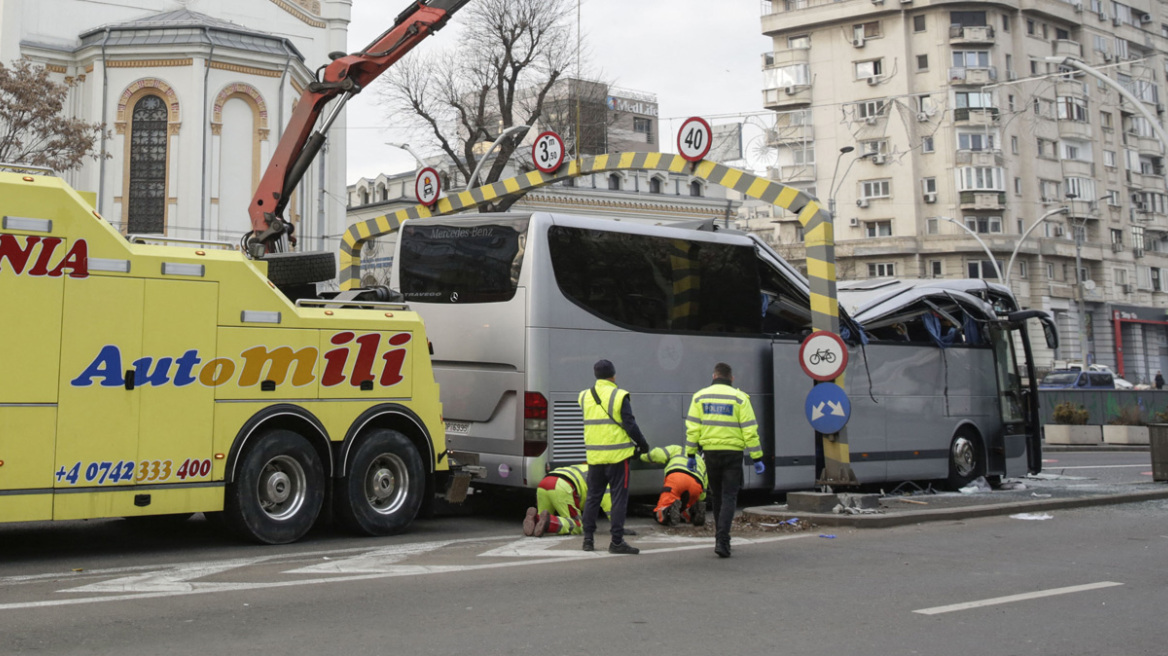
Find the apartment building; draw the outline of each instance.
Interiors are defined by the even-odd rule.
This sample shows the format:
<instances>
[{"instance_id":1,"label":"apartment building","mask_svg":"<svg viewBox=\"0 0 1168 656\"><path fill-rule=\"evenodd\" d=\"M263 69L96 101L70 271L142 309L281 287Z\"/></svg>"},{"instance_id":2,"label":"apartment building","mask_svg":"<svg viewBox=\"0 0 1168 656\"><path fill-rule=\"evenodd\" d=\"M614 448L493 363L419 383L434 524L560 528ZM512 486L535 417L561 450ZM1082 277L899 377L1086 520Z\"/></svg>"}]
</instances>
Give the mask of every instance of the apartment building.
<instances>
[{"instance_id":1,"label":"apartment building","mask_svg":"<svg viewBox=\"0 0 1168 656\"><path fill-rule=\"evenodd\" d=\"M1121 368L1130 380L1150 380L1157 370L1168 371L1168 214L1164 150L1147 115L1161 125L1166 115L1162 89L1168 70L1168 7L1158 0L1064 2L1060 0L1007 0L999 2L915 2L911 0L778 0L762 3L762 33L773 40L772 52L762 53L763 105L776 114L768 139L779 155L771 177L815 195L834 212L840 278L925 277L999 279L995 261L1024 306L1052 311L1061 329L1062 347L1040 353L1043 360L1087 358ZM792 215L775 217L774 241L796 260L802 257L800 226ZM1075 58L1119 83L1139 101L1133 103L1107 84L1057 63L1064 57ZM1016 248L1018 257L1007 275L1005 268Z\"/></svg>"}]
</instances>

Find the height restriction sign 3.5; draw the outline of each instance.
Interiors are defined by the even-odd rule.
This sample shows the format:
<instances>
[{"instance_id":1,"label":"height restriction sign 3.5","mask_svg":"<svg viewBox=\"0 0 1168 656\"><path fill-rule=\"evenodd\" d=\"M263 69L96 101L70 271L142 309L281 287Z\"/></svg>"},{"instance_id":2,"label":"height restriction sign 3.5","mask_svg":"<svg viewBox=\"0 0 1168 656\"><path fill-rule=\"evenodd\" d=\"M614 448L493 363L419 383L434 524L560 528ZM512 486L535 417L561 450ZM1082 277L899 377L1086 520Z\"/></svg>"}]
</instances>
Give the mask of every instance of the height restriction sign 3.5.
<instances>
[{"instance_id":1,"label":"height restriction sign 3.5","mask_svg":"<svg viewBox=\"0 0 1168 656\"><path fill-rule=\"evenodd\" d=\"M678 152L686 161L695 162L703 160L711 148L712 132L708 122L699 117L690 117L684 122L679 131L677 141Z\"/></svg>"},{"instance_id":2,"label":"height restriction sign 3.5","mask_svg":"<svg viewBox=\"0 0 1168 656\"><path fill-rule=\"evenodd\" d=\"M814 332L805 339L800 348L799 355L800 363L806 374L815 380L825 382L833 380L843 373L846 368L848 360L848 354L846 346L841 338L833 332L819 330Z\"/></svg>"},{"instance_id":3,"label":"height restriction sign 3.5","mask_svg":"<svg viewBox=\"0 0 1168 656\"><path fill-rule=\"evenodd\" d=\"M545 173L552 173L561 167L564 159L565 148L563 140L555 132L545 131L537 137L532 147L532 158L536 168Z\"/></svg>"}]
</instances>

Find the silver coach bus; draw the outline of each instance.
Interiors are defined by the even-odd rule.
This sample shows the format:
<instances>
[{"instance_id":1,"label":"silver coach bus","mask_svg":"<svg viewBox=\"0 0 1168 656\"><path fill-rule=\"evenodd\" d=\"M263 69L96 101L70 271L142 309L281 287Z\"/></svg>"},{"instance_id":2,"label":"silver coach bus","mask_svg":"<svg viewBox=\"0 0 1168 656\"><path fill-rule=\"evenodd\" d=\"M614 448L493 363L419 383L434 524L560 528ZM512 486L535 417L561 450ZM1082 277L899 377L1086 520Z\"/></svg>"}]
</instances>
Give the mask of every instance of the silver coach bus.
<instances>
[{"instance_id":1,"label":"silver coach bus","mask_svg":"<svg viewBox=\"0 0 1168 656\"><path fill-rule=\"evenodd\" d=\"M542 213L512 213L417 219L402 224L390 282L425 320L432 343L435 378L440 383L449 448L486 468L485 484L533 488L550 468L584 461L583 426L576 395L593 383L592 364L601 357L614 361L619 386L630 391L636 417L651 446L685 443L684 418L693 392L709 384L713 364L724 360L735 368L735 385L751 395L768 468L762 477L745 467L746 488L782 490L813 488L822 460L818 438L805 419L804 398L813 384L797 364L798 346L811 329L808 285L800 274L755 235L715 229L711 220L681 227ZM984 329L943 349L931 343L874 340L843 314L844 333L852 340L845 387L854 405L848 432L854 472L863 484L941 478L959 485L975 477L1025 474L1028 446L1037 451L1035 395L1022 389L1010 332L1021 329L1022 320L998 320L987 302L952 300L958 291L931 300L950 322L974 321ZM659 468L633 471L631 491L638 494L656 493L662 480Z\"/></svg>"}]
</instances>

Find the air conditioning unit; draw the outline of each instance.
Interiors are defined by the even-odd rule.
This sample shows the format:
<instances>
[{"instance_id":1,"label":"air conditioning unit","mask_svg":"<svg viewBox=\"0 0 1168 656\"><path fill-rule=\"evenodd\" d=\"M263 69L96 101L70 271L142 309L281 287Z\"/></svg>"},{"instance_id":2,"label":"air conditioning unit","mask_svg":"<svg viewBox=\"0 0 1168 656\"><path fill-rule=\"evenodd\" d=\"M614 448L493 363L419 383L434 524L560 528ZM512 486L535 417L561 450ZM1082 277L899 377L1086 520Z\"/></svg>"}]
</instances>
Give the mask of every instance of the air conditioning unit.
<instances>
[{"instance_id":1,"label":"air conditioning unit","mask_svg":"<svg viewBox=\"0 0 1168 656\"><path fill-rule=\"evenodd\" d=\"M862 38L857 38L853 39L853 46L857 48L863 48L865 44L865 39L861 37Z\"/></svg>"},{"instance_id":2,"label":"air conditioning unit","mask_svg":"<svg viewBox=\"0 0 1168 656\"><path fill-rule=\"evenodd\" d=\"M858 218L857 217L853 217L849 219L849 226L852 227L858 227L860 226L860 222Z\"/></svg>"},{"instance_id":3,"label":"air conditioning unit","mask_svg":"<svg viewBox=\"0 0 1168 656\"><path fill-rule=\"evenodd\" d=\"M797 87L792 85L793 86L787 86L785 89L785 93L788 95L794 95L798 92L798 88Z\"/></svg>"},{"instance_id":4,"label":"air conditioning unit","mask_svg":"<svg viewBox=\"0 0 1168 656\"><path fill-rule=\"evenodd\" d=\"M1142 258L1144 255L1144 251L1143 249L1139 249L1133 248L1132 253L1134 258Z\"/></svg>"},{"instance_id":5,"label":"air conditioning unit","mask_svg":"<svg viewBox=\"0 0 1168 656\"><path fill-rule=\"evenodd\" d=\"M1075 13L1082 13L1083 9L1083 5L1080 3L1075 3L1073 6Z\"/></svg>"},{"instance_id":6,"label":"air conditioning unit","mask_svg":"<svg viewBox=\"0 0 1168 656\"><path fill-rule=\"evenodd\" d=\"M1145 204L1142 200L1133 202L1134 207L1137 211L1142 212L1146 210Z\"/></svg>"},{"instance_id":7,"label":"air conditioning unit","mask_svg":"<svg viewBox=\"0 0 1168 656\"><path fill-rule=\"evenodd\" d=\"M1055 226L1054 231L1054 237L1060 237L1064 236L1065 232L1064 228L1061 226Z\"/></svg>"},{"instance_id":8,"label":"air conditioning unit","mask_svg":"<svg viewBox=\"0 0 1168 656\"><path fill-rule=\"evenodd\" d=\"M869 116L865 117L865 121L867 125L876 125L879 117L872 115L874 116Z\"/></svg>"},{"instance_id":9,"label":"air conditioning unit","mask_svg":"<svg viewBox=\"0 0 1168 656\"><path fill-rule=\"evenodd\" d=\"M1105 51L1103 52L1102 53L1102 57L1104 61L1110 61L1112 60L1113 56L1110 52L1106 51Z\"/></svg>"},{"instance_id":10,"label":"air conditioning unit","mask_svg":"<svg viewBox=\"0 0 1168 656\"><path fill-rule=\"evenodd\" d=\"M1108 16L1105 11L1100 11L1098 14L1098 18L1101 22L1105 22L1108 20Z\"/></svg>"},{"instance_id":11,"label":"air conditioning unit","mask_svg":"<svg viewBox=\"0 0 1168 656\"><path fill-rule=\"evenodd\" d=\"M1113 252L1122 252L1124 249L1124 244L1120 242L1113 242L1111 245Z\"/></svg>"},{"instance_id":12,"label":"air conditioning unit","mask_svg":"<svg viewBox=\"0 0 1168 656\"><path fill-rule=\"evenodd\" d=\"M903 4L911 4L913 0L900 0L900 3Z\"/></svg>"},{"instance_id":13,"label":"air conditioning unit","mask_svg":"<svg viewBox=\"0 0 1168 656\"><path fill-rule=\"evenodd\" d=\"M928 113L922 111L917 114L917 120L920 122L925 122L929 121L930 117Z\"/></svg>"},{"instance_id":14,"label":"air conditioning unit","mask_svg":"<svg viewBox=\"0 0 1168 656\"><path fill-rule=\"evenodd\" d=\"M1162 103L1158 103L1156 106L1156 111L1159 113L1164 113L1165 111L1165 105Z\"/></svg>"},{"instance_id":15,"label":"air conditioning unit","mask_svg":"<svg viewBox=\"0 0 1168 656\"><path fill-rule=\"evenodd\" d=\"M1121 25L1123 22L1118 16L1112 18L1112 24L1117 27Z\"/></svg>"},{"instance_id":16,"label":"air conditioning unit","mask_svg":"<svg viewBox=\"0 0 1168 656\"><path fill-rule=\"evenodd\" d=\"M1015 71L1011 70L1007 72L1007 79L1010 80L1016 80L1017 78L1017 74Z\"/></svg>"},{"instance_id":17,"label":"air conditioning unit","mask_svg":"<svg viewBox=\"0 0 1168 656\"><path fill-rule=\"evenodd\" d=\"M1145 14L1140 17L1140 24L1146 24L1152 22L1153 18L1150 14Z\"/></svg>"},{"instance_id":18,"label":"air conditioning unit","mask_svg":"<svg viewBox=\"0 0 1168 656\"><path fill-rule=\"evenodd\" d=\"M874 164L881 165L885 164L886 160L886 155L882 153L879 153L872 156L872 160Z\"/></svg>"},{"instance_id":19,"label":"air conditioning unit","mask_svg":"<svg viewBox=\"0 0 1168 656\"><path fill-rule=\"evenodd\" d=\"M869 200L866 198L861 198L856 201L858 207L863 208L867 208L869 205Z\"/></svg>"},{"instance_id":20,"label":"air conditioning unit","mask_svg":"<svg viewBox=\"0 0 1168 656\"><path fill-rule=\"evenodd\" d=\"M937 194L934 192L928 192L924 194L924 201L927 203L935 203L937 200Z\"/></svg>"},{"instance_id":21,"label":"air conditioning unit","mask_svg":"<svg viewBox=\"0 0 1168 656\"><path fill-rule=\"evenodd\" d=\"M874 76L867 78L868 85L873 86L880 84L881 80L879 76Z\"/></svg>"},{"instance_id":22,"label":"air conditioning unit","mask_svg":"<svg viewBox=\"0 0 1168 656\"><path fill-rule=\"evenodd\" d=\"M884 0L872 0L872 4L876 5L880 5L884 4Z\"/></svg>"},{"instance_id":23,"label":"air conditioning unit","mask_svg":"<svg viewBox=\"0 0 1168 656\"><path fill-rule=\"evenodd\" d=\"M1134 289L1133 285L1129 283L1125 283L1121 285L1122 291L1125 294L1129 294L1133 293Z\"/></svg>"}]
</instances>

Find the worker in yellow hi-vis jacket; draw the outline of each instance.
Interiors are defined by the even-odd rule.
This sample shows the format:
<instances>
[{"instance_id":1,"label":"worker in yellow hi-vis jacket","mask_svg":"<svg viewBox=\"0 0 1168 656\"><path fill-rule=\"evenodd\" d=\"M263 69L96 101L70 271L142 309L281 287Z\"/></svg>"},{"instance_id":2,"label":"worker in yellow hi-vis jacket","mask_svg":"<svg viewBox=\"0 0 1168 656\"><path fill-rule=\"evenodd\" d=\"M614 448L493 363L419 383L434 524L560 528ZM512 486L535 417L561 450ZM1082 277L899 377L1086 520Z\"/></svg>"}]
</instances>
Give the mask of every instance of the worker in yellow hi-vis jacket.
<instances>
[{"instance_id":1,"label":"worker in yellow hi-vis jacket","mask_svg":"<svg viewBox=\"0 0 1168 656\"><path fill-rule=\"evenodd\" d=\"M697 471L696 457L700 449L705 458L716 529L715 553L722 558L730 558L730 531L736 509L737 495L743 483L742 458L744 450L754 462L755 473L761 474L765 471L755 415L751 405L749 395L733 387L733 376L731 366L722 362L715 364L712 384L694 394L686 419L687 437L686 448L687 466L693 473Z\"/></svg>"}]
</instances>

